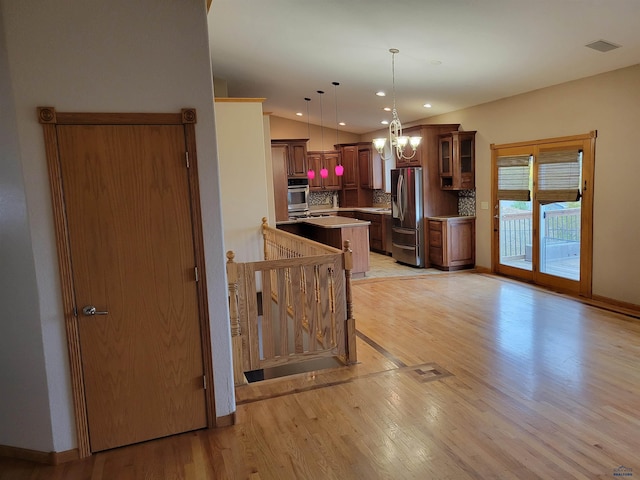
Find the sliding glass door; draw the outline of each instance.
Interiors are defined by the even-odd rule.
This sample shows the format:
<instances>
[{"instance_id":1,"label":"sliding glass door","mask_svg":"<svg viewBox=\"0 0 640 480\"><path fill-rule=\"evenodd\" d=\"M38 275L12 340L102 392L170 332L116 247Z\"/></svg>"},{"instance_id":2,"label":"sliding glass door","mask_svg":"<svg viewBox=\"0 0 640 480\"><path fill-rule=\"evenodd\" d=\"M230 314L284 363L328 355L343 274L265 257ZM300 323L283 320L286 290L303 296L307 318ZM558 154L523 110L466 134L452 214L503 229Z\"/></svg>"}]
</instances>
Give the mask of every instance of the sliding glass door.
<instances>
[{"instance_id":1,"label":"sliding glass door","mask_svg":"<svg viewBox=\"0 0 640 480\"><path fill-rule=\"evenodd\" d=\"M591 297L591 245L593 162L594 133L585 135L527 143L493 146L493 196L495 212L493 223L494 236L493 245L493 270L497 273L511 276L546 286Z\"/></svg>"}]
</instances>

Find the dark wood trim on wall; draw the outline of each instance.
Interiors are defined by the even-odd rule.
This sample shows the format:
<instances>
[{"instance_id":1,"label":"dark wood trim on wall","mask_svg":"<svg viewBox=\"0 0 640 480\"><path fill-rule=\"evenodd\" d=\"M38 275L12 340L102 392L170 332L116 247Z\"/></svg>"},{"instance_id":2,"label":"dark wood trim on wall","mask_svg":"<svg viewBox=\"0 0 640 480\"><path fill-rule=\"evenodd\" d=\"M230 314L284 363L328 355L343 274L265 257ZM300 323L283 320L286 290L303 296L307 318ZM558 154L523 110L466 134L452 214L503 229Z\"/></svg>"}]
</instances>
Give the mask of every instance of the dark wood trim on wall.
<instances>
[{"instance_id":1,"label":"dark wood trim on wall","mask_svg":"<svg viewBox=\"0 0 640 480\"><path fill-rule=\"evenodd\" d=\"M51 193L59 271L65 325L70 366L71 381L76 425L77 446L80 457L85 457L91 454L89 441L86 404L84 393L84 377L82 371L78 323L78 319L74 314L75 300L73 294L70 250L66 227L63 193L56 128L57 116L54 107L39 107L38 116L43 126L45 141L45 146Z\"/></svg>"}]
</instances>

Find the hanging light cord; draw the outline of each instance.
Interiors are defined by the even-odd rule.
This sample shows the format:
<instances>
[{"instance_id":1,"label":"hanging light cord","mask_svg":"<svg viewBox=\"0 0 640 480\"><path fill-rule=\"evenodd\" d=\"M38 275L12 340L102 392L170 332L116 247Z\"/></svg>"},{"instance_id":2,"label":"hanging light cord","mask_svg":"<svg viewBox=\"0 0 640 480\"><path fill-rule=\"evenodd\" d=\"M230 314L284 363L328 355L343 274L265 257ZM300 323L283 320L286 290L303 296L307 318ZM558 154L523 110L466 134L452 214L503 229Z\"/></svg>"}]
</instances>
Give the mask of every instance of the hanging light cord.
<instances>
[{"instance_id":1,"label":"hanging light cord","mask_svg":"<svg viewBox=\"0 0 640 480\"><path fill-rule=\"evenodd\" d=\"M391 95L393 98L393 111L396 112L396 54L400 51L396 48L392 48L389 50L391 53Z\"/></svg>"},{"instance_id":2,"label":"hanging light cord","mask_svg":"<svg viewBox=\"0 0 640 480\"><path fill-rule=\"evenodd\" d=\"M324 150L324 134L323 123L322 102L322 96L324 93L324 91L318 90L317 93L320 94L320 112L321 132L321 150Z\"/></svg>"},{"instance_id":3,"label":"hanging light cord","mask_svg":"<svg viewBox=\"0 0 640 480\"><path fill-rule=\"evenodd\" d=\"M339 132L338 125L339 127L338 116L338 109L337 90L337 86L340 86L339 82L331 82L334 86L335 109L336 127L336 145L340 144L339 143Z\"/></svg>"},{"instance_id":4,"label":"hanging light cord","mask_svg":"<svg viewBox=\"0 0 640 480\"><path fill-rule=\"evenodd\" d=\"M310 119L309 106L309 102L312 100L309 98L305 97L304 100L306 101L307 107L307 118L308 134L308 138L310 141Z\"/></svg>"}]
</instances>

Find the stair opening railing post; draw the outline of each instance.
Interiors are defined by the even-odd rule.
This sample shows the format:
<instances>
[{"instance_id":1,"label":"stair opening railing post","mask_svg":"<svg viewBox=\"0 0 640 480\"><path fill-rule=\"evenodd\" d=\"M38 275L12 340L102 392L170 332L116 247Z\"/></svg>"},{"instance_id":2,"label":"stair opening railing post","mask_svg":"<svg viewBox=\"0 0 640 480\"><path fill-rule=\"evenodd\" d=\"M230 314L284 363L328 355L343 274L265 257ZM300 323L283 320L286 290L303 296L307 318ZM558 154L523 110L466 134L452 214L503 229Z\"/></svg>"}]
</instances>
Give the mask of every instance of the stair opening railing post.
<instances>
[{"instance_id":1,"label":"stair opening railing post","mask_svg":"<svg viewBox=\"0 0 640 480\"><path fill-rule=\"evenodd\" d=\"M356 337L355 320L353 317L352 290L351 289L351 273L353 266L352 250L350 249L350 240L345 240L343 246L343 252L345 276L346 318L345 323L345 336L347 363L352 364L357 363Z\"/></svg>"},{"instance_id":2,"label":"stair opening railing post","mask_svg":"<svg viewBox=\"0 0 640 480\"><path fill-rule=\"evenodd\" d=\"M233 368L234 384L239 385L247 383L244 373L241 328L239 312L238 280L239 278L237 265L234 261L235 255L233 251L228 251L226 255L227 259L226 270L227 270L229 299L230 325L232 341L232 352Z\"/></svg>"}]
</instances>

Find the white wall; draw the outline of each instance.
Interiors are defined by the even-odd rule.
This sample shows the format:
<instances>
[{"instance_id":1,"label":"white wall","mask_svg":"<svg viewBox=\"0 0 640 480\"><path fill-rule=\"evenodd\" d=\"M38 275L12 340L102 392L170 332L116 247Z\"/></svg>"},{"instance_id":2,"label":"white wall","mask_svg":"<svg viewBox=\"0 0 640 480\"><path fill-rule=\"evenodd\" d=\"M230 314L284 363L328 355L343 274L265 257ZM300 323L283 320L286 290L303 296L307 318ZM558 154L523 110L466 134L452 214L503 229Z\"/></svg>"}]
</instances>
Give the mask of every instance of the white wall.
<instances>
[{"instance_id":1,"label":"white wall","mask_svg":"<svg viewBox=\"0 0 640 480\"><path fill-rule=\"evenodd\" d=\"M261 232L262 217L269 217L268 182L266 172L265 142L262 105L260 101L240 101L215 101L216 129L219 157L222 199L222 209L224 216L224 236L226 249L234 251L236 262L246 262L263 260L263 244Z\"/></svg>"},{"instance_id":2,"label":"white wall","mask_svg":"<svg viewBox=\"0 0 640 480\"><path fill-rule=\"evenodd\" d=\"M11 88L8 59L6 53L3 17L0 9L0 391L0 445L18 446L29 445L38 450L48 450L53 443L43 344L38 307L34 301L38 296L38 292L23 177L17 133L16 117ZM34 437L30 426L38 426L38 436Z\"/></svg>"},{"instance_id":3,"label":"white wall","mask_svg":"<svg viewBox=\"0 0 640 480\"><path fill-rule=\"evenodd\" d=\"M0 91L3 107L0 114L3 130L7 127L8 142L2 141L2 196L5 196L5 171L13 179L8 182L17 192L8 205L14 220L1 210L2 241L8 237L16 254L26 258L20 262L21 275L10 277L11 272L0 271L3 284L9 278L23 295L11 295L11 290L0 292L0 302L11 317L0 319L0 333L8 333L13 345L6 355L23 359L19 362L0 363L0 444L44 451L64 451L75 447L67 353L42 129L36 119L36 106L53 106L60 111L147 112L179 112L182 107L195 107L198 113L196 131L208 281L217 415L227 415L235 410L231 361L219 180L205 0L172 1L168 0L48 0L0 0L9 64L0 56ZM24 193L17 177L21 166L24 179ZM15 99L15 117L8 100ZM5 151L10 162L5 165Z\"/></svg>"}]
</instances>

